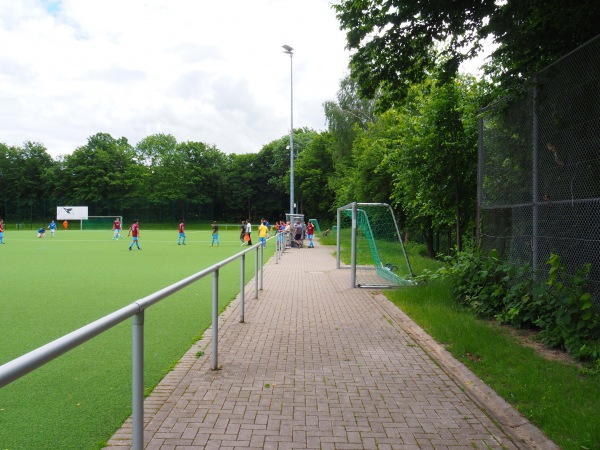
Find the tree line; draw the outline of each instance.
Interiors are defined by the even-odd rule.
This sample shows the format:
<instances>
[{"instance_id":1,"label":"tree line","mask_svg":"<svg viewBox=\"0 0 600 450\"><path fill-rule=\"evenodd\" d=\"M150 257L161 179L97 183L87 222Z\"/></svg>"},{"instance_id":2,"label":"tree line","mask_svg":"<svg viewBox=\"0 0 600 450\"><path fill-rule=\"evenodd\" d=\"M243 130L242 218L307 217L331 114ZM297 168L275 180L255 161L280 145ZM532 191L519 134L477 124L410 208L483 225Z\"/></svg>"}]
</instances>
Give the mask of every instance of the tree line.
<instances>
[{"instance_id":1,"label":"tree line","mask_svg":"<svg viewBox=\"0 0 600 450\"><path fill-rule=\"evenodd\" d=\"M349 76L342 80L336 99L323 104L328 127L324 132L303 128L294 130L295 192L299 212L330 226L334 221L336 208L352 201L389 203L393 206L407 238L425 241L430 257L442 248L461 247L465 238L471 236L475 225L477 148L477 114L482 107L507 94L519 95L521 84L547 64L581 45L596 34L595 24L600 21L600 3L581 0L566 3L558 0L527 2L478 0L442 5L411 0L399 2L345 0L334 6L342 29L346 30L348 47L352 51ZM91 205L108 215L119 214L139 198L152 205L169 205L173 216L228 221L265 216L273 220L281 219L289 207L290 155L288 135L280 137L251 154L225 154L214 146L199 142L180 142L170 134L150 135L135 145L100 132L69 154L53 160L42 143L26 142L20 147L0 145L0 214L9 219L16 205L38 205L36 215L51 215L56 203ZM493 37L496 44L480 80L458 73L459 62L480 52L485 38Z\"/></svg>"}]
</instances>

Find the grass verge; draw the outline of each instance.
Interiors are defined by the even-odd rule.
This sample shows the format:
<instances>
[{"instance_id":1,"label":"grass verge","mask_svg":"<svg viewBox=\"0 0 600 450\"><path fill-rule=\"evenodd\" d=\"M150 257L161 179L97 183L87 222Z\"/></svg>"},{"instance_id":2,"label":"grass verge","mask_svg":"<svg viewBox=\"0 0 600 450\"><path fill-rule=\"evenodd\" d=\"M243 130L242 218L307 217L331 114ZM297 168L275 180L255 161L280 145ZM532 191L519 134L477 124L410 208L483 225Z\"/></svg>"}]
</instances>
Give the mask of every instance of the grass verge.
<instances>
[{"instance_id":1,"label":"grass verge","mask_svg":"<svg viewBox=\"0 0 600 450\"><path fill-rule=\"evenodd\" d=\"M477 318L463 308L451 297L449 285L443 280L434 280L424 285L384 292L386 296L447 350L505 399L563 449L568 450L600 449L600 428L598 417L600 406L600 376L586 373L576 365L547 359L531 348L525 346L505 328ZM435 270L438 263L419 256L416 247L411 247L411 264L418 275L424 269Z\"/></svg>"},{"instance_id":2,"label":"grass verge","mask_svg":"<svg viewBox=\"0 0 600 450\"><path fill-rule=\"evenodd\" d=\"M210 247L211 235L209 231L189 231L185 247L177 245L177 231L147 231L142 225L140 244L143 250L128 250L130 238L114 242L111 231L57 231L55 238L37 239L32 231L11 231L5 233L5 244L0 247L2 266L2 292L0 296L0 365L13 359L230 256L241 250L238 231L220 232L220 247ZM90 449L102 447L131 412L131 321L126 321L18 380L0 389L0 449ZM145 312L145 390L149 393L206 329L211 321L211 276L205 278L151 307ZM223 310L239 291L239 264L235 262L219 270L219 309ZM254 254L246 256L246 282L254 275ZM274 245L267 245L265 260L273 253Z\"/></svg>"}]
</instances>

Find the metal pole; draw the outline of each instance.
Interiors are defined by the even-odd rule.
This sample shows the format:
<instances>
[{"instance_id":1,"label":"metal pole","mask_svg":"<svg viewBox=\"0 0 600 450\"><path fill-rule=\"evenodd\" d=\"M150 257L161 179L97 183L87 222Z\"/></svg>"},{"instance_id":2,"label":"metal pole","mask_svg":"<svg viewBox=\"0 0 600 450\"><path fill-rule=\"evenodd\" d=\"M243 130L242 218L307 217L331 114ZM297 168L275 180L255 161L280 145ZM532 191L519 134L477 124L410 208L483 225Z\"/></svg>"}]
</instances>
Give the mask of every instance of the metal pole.
<instances>
[{"instance_id":1,"label":"metal pole","mask_svg":"<svg viewBox=\"0 0 600 450\"><path fill-rule=\"evenodd\" d=\"M258 299L259 281L259 250L257 246L255 253L255 274L254 278L255 280L255 299Z\"/></svg>"},{"instance_id":2,"label":"metal pole","mask_svg":"<svg viewBox=\"0 0 600 450\"><path fill-rule=\"evenodd\" d=\"M243 254L241 258L240 275L240 323L244 323L245 319L245 309L244 311L245 303L245 254Z\"/></svg>"},{"instance_id":3,"label":"metal pole","mask_svg":"<svg viewBox=\"0 0 600 450\"><path fill-rule=\"evenodd\" d=\"M219 313L218 302L218 286L219 270L213 271L212 284L212 369L217 371L218 367L218 317Z\"/></svg>"},{"instance_id":4,"label":"metal pole","mask_svg":"<svg viewBox=\"0 0 600 450\"><path fill-rule=\"evenodd\" d=\"M532 212L532 269L534 280L536 279L538 267L538 217L539 208L538 203L539 198L538 189L538 149L539 141L538 118L538 77L535 75L533 84L532 113L532 203L533 207Z\"/></svg>"},{"instance_id":5,"label":"metal pole","mask_svg":"<svg viewBox=\"0 0 600 450\"><path fill-rule=\"evenodd\" d=\"M264 249L262 245L261 244L260 251L260 290L263 290L263 267L264 257L263 252L264 254Z\"/></svg>"},{"instance_id":6,"label":"metal pole","mask_svg":"<svg viewBox=\"0 0 600 450\"><path fill-rule=\"evenodd\" d=\"M356 288L356 249L357 227L357 203L353 201L352 206L352 215L351 238L351 288Z\"/></svg>"},{"instance_id":7,"label":"metal pole","mask_svg":"<svg viewBox=\"0 0 600 450\"><path fill-rule=\"evenodd\" d=\"M337 213L337 220L336 225L337 223L336 232L336 269L340 269L341 265L341 253L340 255L341 247L340 239L341 237L341 208L338 208Z\"/></svg>"},{"instance_id":8,"label":"metal pole","mask_svg":"<svg viewBox=\"0 0 600 450\"><path fill-rule=\"evenodd\" d=\"M294 214L294 152L293 129L293 50L290 46L284 45L285 53L290 55L290 104L291 108L290 123L291 123L290 128L290 214Z\"/></svg>"},{"instance_id":9,"label":"metal pole","mask_svg":"<svg viewBox=\"0 0 600 450\"><path fill-rule=\"evenodd\" d=\"M144 446L144 310L133 316L132 339L132 446L133 450L142 450Z\"/></svg>"}]
</instances>

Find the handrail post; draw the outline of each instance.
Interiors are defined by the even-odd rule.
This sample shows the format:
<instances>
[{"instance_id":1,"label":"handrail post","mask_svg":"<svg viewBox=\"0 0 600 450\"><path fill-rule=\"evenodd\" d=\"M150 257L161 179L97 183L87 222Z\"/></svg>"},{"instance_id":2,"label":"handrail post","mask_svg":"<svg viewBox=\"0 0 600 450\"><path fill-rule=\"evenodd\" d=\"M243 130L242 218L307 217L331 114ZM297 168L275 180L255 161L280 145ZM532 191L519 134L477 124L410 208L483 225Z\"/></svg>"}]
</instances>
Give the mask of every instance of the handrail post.
<instances>
[{"instance_id":1,"label":"handrail post","mask_svg":"<svg viewBox=\"0 0 600 450\"><path fill-rule=\"evenodd\" d=\"M259 277L259 265L258 267L259 262L259 258L258 257L259 251L258 247L256 247L255 252L255 273L254 277L255 281L255 299L258 299L258 291L259 285L258 287Z\"/></svg>"},{"instance_id":2,"label":"handrail post","mask_svg":"<svg viewBox=\"0 0 600 450\"><path fill-rule=\"evenodd\" d=\"M133 316L132 339L132 450L142 450L144 445L144 309Z\"/></svg>"},{"instance_id":3,"label":"handrail post","mask_svg":"<svg viewBox=\"0 0 600 450\"><path fill-rule=\"evenodd\" d=\"M219 313L218 298L218 285L219 271L218 269L213 272L212 283L212 369L217 371L218 367L218 317Z\"/></svg>"},{"instance_id":4,"label":"handrail post","mask_svg":"<svg viewBox=\"0 0 600 450\"><path fill-rule=\"evenodd\" d=\"M263 266L264 258L263 254L264 252L264 248L261 244L260 249L260 270L259 268L260 274L260 290L263 290Z\"/></svg>"},{"instance_id":5,"label":"handrail post","mask_svg":"<svg viewBox=\"0 0 600 450\"><path fill-rule=\"evenodd\" d=\"M245 319L245 254L243 254L240 259L241 260L240 271L240 323L244 323Z\"/></svg>"}]
</instances>

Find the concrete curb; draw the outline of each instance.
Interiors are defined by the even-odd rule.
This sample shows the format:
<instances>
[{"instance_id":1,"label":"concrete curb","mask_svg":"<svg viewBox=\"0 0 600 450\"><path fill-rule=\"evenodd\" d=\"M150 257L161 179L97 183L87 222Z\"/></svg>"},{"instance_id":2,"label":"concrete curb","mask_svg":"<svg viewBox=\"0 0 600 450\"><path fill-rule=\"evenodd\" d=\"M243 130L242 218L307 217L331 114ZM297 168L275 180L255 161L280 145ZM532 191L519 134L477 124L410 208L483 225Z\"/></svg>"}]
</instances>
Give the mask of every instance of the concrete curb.
<instances>
[{"instance_id":1,"label":"concrete curb","mask_svg":"<svg viewBox=\"0 0 600 450\"><path fill-rule=\"evenodd\" d=\"M397 310L393 317L396 322L408 335L412 337L419 346L432 357L445 372L458 384L463 387L465 392L481 409L489 414L507 434L512 437L516 446L525 450L559 450L560 448L531 423L510 404L471 372L466 366L456 359L430 336L408 316L391 302L383 294L379 293L374 297L380 302L388 304L383 306L389 311L390 306Z\"/></svg>"}]
</instances>

